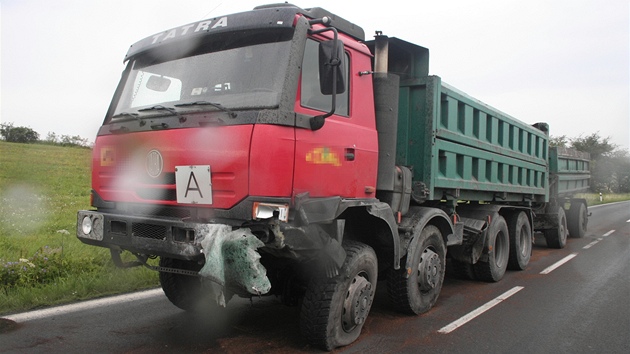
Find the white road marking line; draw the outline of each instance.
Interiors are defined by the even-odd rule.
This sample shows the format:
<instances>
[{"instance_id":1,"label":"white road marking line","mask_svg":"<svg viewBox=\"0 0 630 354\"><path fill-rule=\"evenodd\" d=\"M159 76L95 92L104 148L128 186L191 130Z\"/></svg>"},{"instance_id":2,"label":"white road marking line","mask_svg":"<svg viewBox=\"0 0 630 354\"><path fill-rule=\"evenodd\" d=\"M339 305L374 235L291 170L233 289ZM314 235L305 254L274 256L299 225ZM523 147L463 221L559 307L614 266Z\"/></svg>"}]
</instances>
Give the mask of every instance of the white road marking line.
<instances>
[{"instance_id":1,"label":"white road marking line","mask_svg":"<svg viewBox=\"0 0 630 354\"><path fill-rule=\"evenodd\" d=\"M136 300L145 299L158 296L163 294L162 288L150 290L99 299L86 301L68 305L60 306L39 310L1 317L15 322L24 322L53 316L57 316L89 309L128 302Z\"/></svg>"},{"instance_id":2,"label":"white road marking line","mask_svg":"<svg viewBox=\"0 0 630 354\"><path fill-rule=\"evenodd\" d=\"M599 239L597 240L596 240L583 247L583 249L587 249L598 243L601 240Z\"/></svg>"},{"instance_id":3,"label":"white road marking line","mask_svg":"<svg viewBox=\"0 0 630 354\"><path fill-rule=\"evenodd\" d=\"M606 237L610 235L616 231L614 230L610 230L610 231L606 233L603 235L602 236L602 237Z\"/></svg>"},{"instance_id":4,"label":"white road marking line","mask_svg":"<svg viewBox=\"0 0 630 354\"><path fill-rule=\"evenodd\" d=\"M447 334L462 326L472 320L513 295L525 287L517 286L499 296L457 320L439 330L438 333Z\"/></svg>"},{"instance_id":5,"label":"white road marking line","mask_svg":"<svg viewBox=\"0 0 630 354\"><path fill-rule=\"evenodd\" d=\"M630 219L625 222L630 223Z\"/></svg>"},{"instance_id":6,"label":"white road marking line","mask_svg":"<svg viewBox=\"0 0 630 354\"><path fill-rule=\"evenodd\" d=\"M577 256L577 253L572 253L559 261L540 272L540 274L548 274L554 270L567 262L576 256Z\"/></svg>"}]
</instances>

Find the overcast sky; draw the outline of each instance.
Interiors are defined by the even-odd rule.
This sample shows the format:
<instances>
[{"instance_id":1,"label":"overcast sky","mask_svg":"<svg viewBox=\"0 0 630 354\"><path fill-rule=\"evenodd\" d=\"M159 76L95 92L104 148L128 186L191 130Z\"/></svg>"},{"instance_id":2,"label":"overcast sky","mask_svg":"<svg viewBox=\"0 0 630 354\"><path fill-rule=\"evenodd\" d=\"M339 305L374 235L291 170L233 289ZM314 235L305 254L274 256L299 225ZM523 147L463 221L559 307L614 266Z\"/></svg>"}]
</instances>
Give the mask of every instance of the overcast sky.
<instances>
[{"instance_id":1,"label":"overcast sky","mask_svg":"<svg viewBox=\"0 0 630 354\"><path fill-rule=\"evenodd\" d=\"M598 132L623 148L629 149L630 12L628 0L529 0L383 1L379 8L370 1L295 0L291 2L302 7L322 7L362 27L369 39L376 31L430 48L430 72L451 85L527 123L546 122L550 124L552 135L574 137ZM48 132L80 136L93 141L124 67L123 58L130 44L158 32L209 17L249 10L258 5L272 2L245 0L168 0L0 0L1 41L0 52L1 83L0 122L30 127L45 138Z\"/></svg>"}]
</instances>

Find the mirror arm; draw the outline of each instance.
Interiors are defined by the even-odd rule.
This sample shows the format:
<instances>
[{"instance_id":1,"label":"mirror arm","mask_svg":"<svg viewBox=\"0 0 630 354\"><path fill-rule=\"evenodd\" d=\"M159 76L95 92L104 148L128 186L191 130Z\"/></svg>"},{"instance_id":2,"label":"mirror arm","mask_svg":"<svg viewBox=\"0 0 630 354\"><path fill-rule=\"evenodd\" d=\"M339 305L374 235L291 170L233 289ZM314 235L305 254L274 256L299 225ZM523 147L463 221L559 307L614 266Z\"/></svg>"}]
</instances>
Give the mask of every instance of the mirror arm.
<instances>
[{"instance_id":1,"label":"mirror arm","mask_svg":"<svg viewBox=\"0 0 630 354\"><path fill-rule=\"evenodd\" d=\"M311 130L315 131L320 129L324 126L325 119L331 116L335 113L336 109L337 81L337 71L334 69L333 74L332 101L332 105L331 110L327 113L323 115L319 115L311 118L310 123ZM338 41L338 32L336 28L332 27L328 27L323 29L317 30L310 30L308 31L310 35L318 34L329 31L333 31L333 53L337 53ZM330 23L329 19L325 17L320 20L312 20L311 23L319 23L326 24ZM340 63L340 59L336 58L331 61L328 65L334 66L338 66Z\"/></svg>"}]
</instances>

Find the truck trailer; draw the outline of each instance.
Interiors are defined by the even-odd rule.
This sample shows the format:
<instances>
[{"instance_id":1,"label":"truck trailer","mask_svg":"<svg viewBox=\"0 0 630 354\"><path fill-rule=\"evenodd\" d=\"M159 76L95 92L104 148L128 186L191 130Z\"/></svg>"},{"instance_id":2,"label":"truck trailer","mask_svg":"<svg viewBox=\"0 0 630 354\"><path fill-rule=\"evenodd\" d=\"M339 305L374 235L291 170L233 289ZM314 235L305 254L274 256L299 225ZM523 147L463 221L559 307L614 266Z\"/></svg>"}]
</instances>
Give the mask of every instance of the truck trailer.
<instances>
[{"instance_id":1,"label":"truck trailer","mask_svg":"<svg viewBox=\"0 0 630 354\"><path fill-rule=\"evenodd\" d=\"M442 78L429 74L429 50L423 47L379 33L368 42L362 28L322 8L305 9L289 4L262 5L250 11L208 19L158 33L133 44L125 57L126 65L93 148L91 209L77 212L77 236L83 243L109 248L114 262L119 267L145 266L157 271L163 291L173 304L187 311L202 311L215 306L225 306L232 296L276 295L286 304L301 306L299 323L304 337L311 345L327 350L352 343L358 338L372 305L377 284L386 287L392 304L402 313L420 315L435 306L448 266L457 274L487 282L500 281L508 268L525 270L530 259L535 235L541 233L550 247L564 248L567 235L582 237L586 231L588 218L587 202L572 196L589 188L588 155L566 149L549 147L549 126L544 123L528 125L442 82Z\"/></svg>"}]
</instances>

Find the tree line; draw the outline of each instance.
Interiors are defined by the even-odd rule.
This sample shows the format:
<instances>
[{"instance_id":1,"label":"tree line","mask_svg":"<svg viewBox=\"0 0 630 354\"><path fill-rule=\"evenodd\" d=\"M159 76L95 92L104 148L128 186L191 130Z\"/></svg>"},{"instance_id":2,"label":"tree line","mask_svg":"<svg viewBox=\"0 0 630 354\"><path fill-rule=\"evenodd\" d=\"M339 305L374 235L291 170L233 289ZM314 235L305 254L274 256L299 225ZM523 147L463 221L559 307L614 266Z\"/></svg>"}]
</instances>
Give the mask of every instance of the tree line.
<instances>
[{"instance_id":1,"label":"tree line","mask_svg":"<svg viewBox=\"0 0 630 354\"><path fill-rule=\"evenodd\" d=\"M54 145L67 146L90 147L90 143L87 138L83 138L77 135L73 136L69 135L58 135L52 131L48 133L45 139L40 140L40 135L30 127L15 127L13 123L0 123L0 138L8 142L25 143L40 143Z\"/></svg>"}]
</instances>

